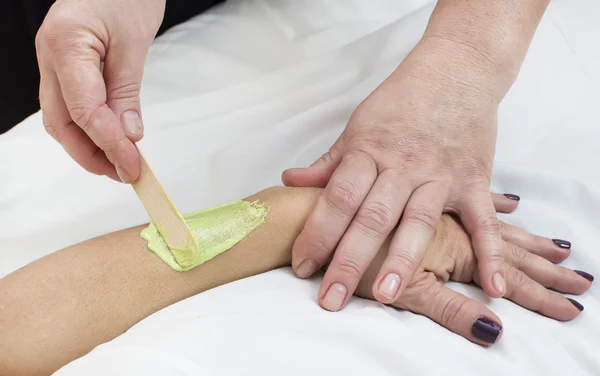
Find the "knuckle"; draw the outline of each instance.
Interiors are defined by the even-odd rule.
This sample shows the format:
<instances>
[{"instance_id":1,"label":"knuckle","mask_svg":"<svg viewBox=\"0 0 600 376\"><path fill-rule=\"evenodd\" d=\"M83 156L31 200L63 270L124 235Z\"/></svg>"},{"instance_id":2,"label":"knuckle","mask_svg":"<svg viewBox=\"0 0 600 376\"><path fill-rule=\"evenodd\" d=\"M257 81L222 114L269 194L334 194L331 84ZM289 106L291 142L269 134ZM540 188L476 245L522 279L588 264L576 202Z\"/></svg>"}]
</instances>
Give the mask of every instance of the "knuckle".
<instances>
[{"instance_id":1,"label":"knuckle","mask_svg":"<svg viewBox=\"0 0 600 376\"><path fill-rule=\"evenodd\" d=\"M484 214L479 217L477 221L478 225L478 230L484 233L489 234L496 234L500 232L501 228L500 222L497 218L495 214Z\"/></svg>"},{"instance_id":2,"label":"knuckle","mask_svg":"<svg viewBox=\"0 0 600 376\"><path fill-rule=\"evenodd\" d=\"M520 248L516 246L513 244L508 244L511 259L512 259L515 264L520 265L526 262L528 257L528 253Z\"/></svg>"},{"instance_id":3,"label":"knuckle","mask_svg":"<svg viewBox=\"0 0 600 376\"><path fill-rule=\"evenodd\" d=\"M433 302L433 297L439 285L437 278L433 272L424 272L415 274L409 283L404 294L400 298L409 310L416 312L422 312L427 305Z\"/></svg>"},{"instance_id":4,"label":"knuckle","mask_svg":"<svg viewBox=\"0 0 600 376\"><path fill-rule=\"evenodd\" d=\"M59 52L64 48L65 44L72 40L78 33L78 26L81 22L76 17L68 12L50 12L36 35L36 45L40 48L43 46L47 47L51 52Z\"/></svg>"},{"instance_id":5,"label":"knuckle","mask_svg":"<svg viewBox=\"0 0 600 376\"><path fill-rule=\"evenodd\" d=\"M438 312L439 318L441 325L447 327L453 323L459 322L465 316L466 312L466 300L458 296L454 296L449 299L445 299L441 296L443 290L439 290L441 291L433 298L437 300L437 304L436 311Z\"/></svg>"},{"instance_id":6,"label":"knuckle","mask_svg":"<svg viewBox=\"0 0 600 376\"><path fill-rule=\"evenodd\" d=\"M499 231L501 235L502 236L506 236L508 233L508 226L502 221L498 220L499 227Z\"/></svg>"},{"instance_id":7,"label":"knuckle","mask_svg":"<svg viewBox=\"0 0 600 376\"><path fill-rule=\"evenodd\" d=\"M407 209L404 214L404 218L410 226L413 226L414 228L421 229L422 231L431 233L434 232L437 226L440 216L435 213L434 210L427 206L423 205L419 205L412 208Z\"/></svg>"},{"instance_id":8,"label":"knuckle","mask_svg":"<svg viewBox=\"0 0 600 376\"><path fill-rule=\"evenodd\" d=\"M73 106L69 108L69 114L72 120L79 126L87 133L91 127L93 122L94 112L96 111L91 111L88 106L83 105L79 104Z\"/></svg>"},{"instance_id":9,"label":"knuckle","mask_svg":"<svg viewBox=\"0 0 600 376\"><path fill-rule=\"evenodd\" d=\"M318 235L313 234L303 233L303 237L305 245L305 247L299 248L304 256L317 259L317 261L322 261L328 258L332 251L328 245L326 240L322 237Z\"/></svg>"},{"instance_id":10,"label":"knuckle","mask_svg":"<svg viewBox=\"0 0 600 376\"><path fill-rule=\"evenodd\" d=\"M356 280L360 279L363 273L363 269L357 258L346 256L337 262L337 268L340 273L347 278L352 280Z\"/></svg>"},{"instance_id":11,"label":"knuckle","mask_svg":"<svg viewBox=\"0 0 600 376\"><path fill-rule=\"evenodd\" d=\"M502 253L496 252L488 252L484 257L484 258L487 263L492 265L504 263L505 259Z\"/></svg>"},{"instance_id":12,"label":"knuckle","mask_svg":"<svg viewBox=\"0 0 600 376\"><path fill-rule=\"evenodd\" d=\"M376 164L370 152L362 150L354 150L344 155L345 162L349 165L362 171L372 170L376 171Z\"/></svg>"},{"instance_id":13,"label":"knuckle","mask_svg":"<svg viewBox=\"0 0 600 376\"><path fill-rule=\"evenodd\" d=\"M352 183L346 180L338 182L332 186L330 193L327 197L327 201L332 209L338 212L350 215L357 211L361 203L359 192L356 186Z\"/></svg>"},{"instance_id":14,"label":"knuckle","mask_svg":"<svg viewBox=\"0 0 600 376\"><path fill-rule=\"evenodd\" d=\"M356 220L360 227L370 233L376 236L386 236L394 226L394 214L389 206L381 202L373 202L362 206L357 215Z\"/></svg>"},{"instance_id":15,"label":"knuckle","mask_svg":"<svg viewBox=\"0 0 600 376\"><path fill-rule=\"evenodd\" d=\"M121 82L115 82L111 83L107 82L107 86L110 86L108 97L113 100L133 100L137 101L140 91L141 87L141 83L136 81L134 82L127 81L127 83L124 78Z\"/></svg>"},{"instance_id":16,"label":"knuckle","mask_svg":"<svg viewBox=\"0 0 600 376\"><path fill-rule=\"evenodd\" d=\"M57 126L53 123L47 122L43 122L44 128L47 134L49 135L58 142L60 143L61 142L60 137L60 133L58 130Z\"/></svg>"},{"instance_id":17,"label":"knuckle","mask_svg":"<svg viewBox=\"0 0 600 376\"><path fill-rule=\"evenodd\" d=\"M415 271L419 265L419 262L414 255L415 252L407 251L400 251L402 252L390 253L388 256L391 262L391 264L402 269L411 271Z\"/></svg>"},{"instance_id":18,"label":"knuckle","mask_svg":"<svg viewBox=\"0 0 600 376\"><path fill-rule=\"evenodd\" d=\"M43 44L44 44L46 36L45 30L45 26L41 26L36 34L34 41L35 48L39 55L40 52Z\"/></svg>"},{"instance_id":19,"label":"knuckle","mask_svg":"<svg viewBox=\"0 0 600 376\"><path fill-rule=\"evenodd\" d=\"M513 291L520 290L526 288L528 281L528 280L524 273L523 273L516 269L512 268L511 267L510 280L512 281Z\"/></svg>"}]
</instances>

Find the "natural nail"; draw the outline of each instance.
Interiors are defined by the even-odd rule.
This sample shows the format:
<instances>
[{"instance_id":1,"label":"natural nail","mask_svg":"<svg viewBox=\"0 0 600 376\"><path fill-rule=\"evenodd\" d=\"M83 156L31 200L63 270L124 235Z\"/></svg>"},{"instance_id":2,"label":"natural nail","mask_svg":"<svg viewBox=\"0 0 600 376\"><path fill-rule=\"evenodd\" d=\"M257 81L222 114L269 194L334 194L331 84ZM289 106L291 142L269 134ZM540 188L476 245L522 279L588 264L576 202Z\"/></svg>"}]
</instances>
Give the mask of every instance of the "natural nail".
<instances>
[{"instance_id":1,"label":"natural nail","mask_svg":"<svg viewBox=\"0 0 600 376\"><path fill-rule=\"evenodd\" d=\"M379 291L382 295L388 299L393 299L397 292L400 286L401 279L397 274L393 273L388 273L380 283L379 287Z\"/></svg>"},{"instance_id":2,"label":"natural nail","mask_svg":"<svg viewBox=\"0 0 600 376\"><path fill-rule=\"evenodd\" d=\"M471 331L473 336L480 340L485 342L491 344L495 343L500 334L503 329L501 325L493 321L486 318L479 318L473 323Z\"/></svg>"},{"instance_id":3,"label":"natural nail","mask_svg":"<svg viewBox=\"0 0 600 376\"><path fill-rule=\"evenodd\" d=\"M503 295L505 294L505 287L506 285L505 280L503 276L500 272L497 272L493 275L492 279L492 283L495 290Z\"/></svg>"},{"instance_id":4,"label":"natural nail","mask_svg":"<svg viewBox=\"0 0 600 376\"><path fill-rule=\"evenodd\" d=\"M584 310L584 306L582 305L577 301L573 299L569 298L567 298L579 311L583 311Z\"/></svg>"},{"instance_id":5,"label":"natural nail","mask_svg":"<svg viewBox=\"0 0 600 376\"><path fill-rule=\"evenodd\" d=\"M121 119L126 133L132 136L137 137L141 137L143 134L143 128L141 120L137 111L130 110L125 112L121 115Z\"/></svg>"},{"instance_id":6,"label":"natural nail","mask_svg":"<svg viewBox=\"0 0 600 376\"><path fill-rule=\"evenodd\" d=\"M520 196L513 194L508 193L504 194L505 197L512 200L516 201L520 201Z\"/></svg>"},{"instance_id":7,"label":"natural nail","mask_svg":"<svg viewBox=\"0 0 600 376\"><path fill-rule=\"evenodd\" d=\"M315 260L311 259L307 259L303 261L302 261L296 270L296 275L300 278L308 278L313 274L314 274L319 267L319 265Z\"/></svg>"},{"instance_id":8,"label":"natural nail","mask_svg":"<svg viewBox=\"0 0 600 376\"><path fill-rule=\"evenodd\" d=\"M571 242L565 240L557 239L552 239L553 242L559 247L565 249L570 249L571 247Z\"/></svg>"},{"instance_id":9,"label":"natural nail","mask_svg":"<svg viewBox=\"0 0 600 376\"><path fill-rule=\"evenodd\" d=\"M322 304L324 308L330 311L338 311L340 310L345 299L347 294L347 290L345 286L341 284L336 282L330 286L322 300Z\"/></svg>"},{"instance_id":10,"label":"natural nail","mask_svg":"<svg viewBox=\"0 0 600 376\"><path fill-rule=\"evenodd\" d=\"M579 270L574 270L574 272L578 274L582 277L586 279L591 282L594 281L594 276L586 272Z\"/></svg>"},{"instance_id":11,"label":"natural nail","mask_svg":"<svg viewBox=\"0 0 600 376\"><path fill-rule=\"evenodd\" d=\"M127 184L130 183L130 178L131 180L129 173L124 169L117 163L116 165L115 163L115 168L118 175L122 182Z\"/></svg>"}]
</instances>

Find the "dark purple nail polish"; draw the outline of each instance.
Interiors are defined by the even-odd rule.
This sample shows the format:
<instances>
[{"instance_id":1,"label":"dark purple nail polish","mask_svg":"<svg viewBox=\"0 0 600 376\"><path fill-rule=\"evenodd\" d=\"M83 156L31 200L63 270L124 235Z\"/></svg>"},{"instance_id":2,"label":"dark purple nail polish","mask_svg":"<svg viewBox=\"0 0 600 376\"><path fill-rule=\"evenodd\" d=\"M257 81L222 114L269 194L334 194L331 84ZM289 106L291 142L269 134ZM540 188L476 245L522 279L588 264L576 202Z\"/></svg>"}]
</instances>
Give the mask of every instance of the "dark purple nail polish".
<instances>
[{"instance_id":1,"label":"dark purple nail polish","mask_svg":"<svg viewBox=\"0 0 600 376\"><path fill-rule=\"evenodd\" d=\"M557 239L552 239L553 242L559 247L565 249L570 249L571 247L571 242L565 240Z\"/></svg>"},{"instance_id":2,"label":"dark purple nail polish","mask_svg":"<svg viewBox=\"0 0 600 376\"><path fill-rule=\"evenodd\" d=\"M513 194L506 193L505 195L504 193L504 196L511 200L518 201L520 201L520 196Z\"/></svg>"},{"instance_id":3,"label":"dark purple nail polish","mask_svg":"<svg viewBox=\"0 0 600 376\"><path fill-rule=\"evenodd\" d=\"M584 310L584 306L580 304L580 303L573 299L569 298L567 298L579 311L583 311Z\"/></svg>"},{"instance_id":4,"label":"dark purple nail polish","mask_svg":"<svg viewBox=\"0 0 600 376\"><path fill-rule=\"evenodd\" d=\"M591 282L594 281L594 276L586 272L579 270L574 270L574 272L578 274L582 277L586 279Z\"/></svg>"},{"instance_id":5,"label":"dark purple nail polish","mask_svg":"<svg viewBox=\"0 0 600 376\"><path fill-rule=\"evenodd\" d=\"M487 343L494 344L502 330L502 326L495 322L486 318L478 318L474 323L472 327L472 332L473 336Z\"/></svg>"}]
</instances>

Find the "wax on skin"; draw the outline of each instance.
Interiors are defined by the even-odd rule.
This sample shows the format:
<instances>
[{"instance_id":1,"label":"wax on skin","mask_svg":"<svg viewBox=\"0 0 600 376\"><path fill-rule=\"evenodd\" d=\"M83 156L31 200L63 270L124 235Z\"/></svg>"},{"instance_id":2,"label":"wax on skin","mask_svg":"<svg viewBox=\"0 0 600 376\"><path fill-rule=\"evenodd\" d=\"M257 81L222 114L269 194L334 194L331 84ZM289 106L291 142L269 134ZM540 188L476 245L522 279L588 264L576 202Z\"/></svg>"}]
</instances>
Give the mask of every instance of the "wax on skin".
<instances>
[{"instance_id":1,"label":"wax on skin","mask_svg":"<svg viewBox=\"0 0 600 376\"><path fill-rule=\"evenodd\" d=\"M148 248L173 269L177 271L188 271L226 251L242 240L255 229L265 222L268 212L266 205L255 202L238 200L227 204L183 215L185 221L198 245L198 252L194 252L192 247L187 247L183 250L170 249L158 230L152 222L139 235L148 242Z\"/></svg>"}]
</instances>

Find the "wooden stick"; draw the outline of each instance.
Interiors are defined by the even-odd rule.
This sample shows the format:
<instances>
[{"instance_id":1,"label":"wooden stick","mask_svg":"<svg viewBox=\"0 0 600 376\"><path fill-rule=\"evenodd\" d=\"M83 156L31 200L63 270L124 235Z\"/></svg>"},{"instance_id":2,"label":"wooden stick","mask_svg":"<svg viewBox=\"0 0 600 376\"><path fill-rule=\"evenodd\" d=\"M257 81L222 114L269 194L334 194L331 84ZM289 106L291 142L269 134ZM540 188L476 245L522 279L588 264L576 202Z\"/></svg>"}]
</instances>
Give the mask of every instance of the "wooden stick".
<instances>
[{"instance_id":1,"label":"wooden stick","mask_svg":"<svg viewBox=\"0 0 600 376\"><path fill-rule=\"evenodd\" d=\"M168 196L159 182L142 154L140 152L140 175L136 182L132 184L133 188L146 209L152 221L163 237L169 248L183 250L187 248L191 243L195 241L181 214Z\"/></svg>"}]
</instances>

